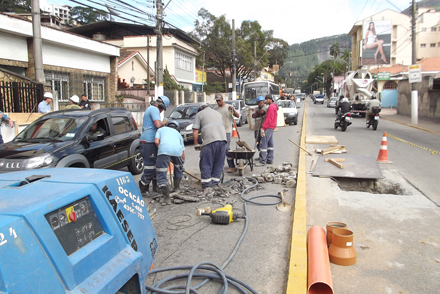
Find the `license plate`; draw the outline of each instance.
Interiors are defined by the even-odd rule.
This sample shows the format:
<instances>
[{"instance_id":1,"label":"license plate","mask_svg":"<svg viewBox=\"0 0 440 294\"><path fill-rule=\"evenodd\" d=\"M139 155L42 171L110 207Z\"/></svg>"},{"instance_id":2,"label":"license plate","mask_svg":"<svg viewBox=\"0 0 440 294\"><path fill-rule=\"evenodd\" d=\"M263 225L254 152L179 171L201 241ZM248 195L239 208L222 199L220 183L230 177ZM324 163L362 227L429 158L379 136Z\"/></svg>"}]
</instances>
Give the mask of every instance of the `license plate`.
<instances>
[{"instance_id":1,"label":"license plate","mask_svg":"<svg viewBox=\"0 0 440 294\"><path fill-rule=\"evenodd\" d=\"M375 120L379 120L379 116L375 116L374 118Z\"/></svg>"},{"instance_id":2,"label":"license plate","mask_svg":"<svg viewBox=\"0 0 440 294\"><path fill-rule=\"evenodd\" d=\"M346 117L345 119L346 121L350 121L352 119L350 117Z\"/></svg>"}]
</instances>

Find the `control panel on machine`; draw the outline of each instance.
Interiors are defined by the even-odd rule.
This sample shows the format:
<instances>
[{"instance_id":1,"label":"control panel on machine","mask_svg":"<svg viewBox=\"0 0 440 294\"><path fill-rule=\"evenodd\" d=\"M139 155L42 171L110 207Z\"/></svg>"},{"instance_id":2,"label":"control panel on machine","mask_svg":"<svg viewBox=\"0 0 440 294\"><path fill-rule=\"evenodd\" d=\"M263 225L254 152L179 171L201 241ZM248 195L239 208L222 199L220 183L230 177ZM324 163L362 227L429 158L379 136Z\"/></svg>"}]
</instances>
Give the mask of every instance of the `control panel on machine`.
<instances>
[{"instance_id":1,"label":"control panel on machine","mask_svg":"<svg viewBox=\"0 0 440 294\"><path fill-rule=\"evenodd\" d=\"M57 237L67 255L70 255L79 249L83 247L103 234L103 229L90 202L89 197L84 197L84 198L62 207L45 215L46 219Z\"/></svg>"}]
</instances>

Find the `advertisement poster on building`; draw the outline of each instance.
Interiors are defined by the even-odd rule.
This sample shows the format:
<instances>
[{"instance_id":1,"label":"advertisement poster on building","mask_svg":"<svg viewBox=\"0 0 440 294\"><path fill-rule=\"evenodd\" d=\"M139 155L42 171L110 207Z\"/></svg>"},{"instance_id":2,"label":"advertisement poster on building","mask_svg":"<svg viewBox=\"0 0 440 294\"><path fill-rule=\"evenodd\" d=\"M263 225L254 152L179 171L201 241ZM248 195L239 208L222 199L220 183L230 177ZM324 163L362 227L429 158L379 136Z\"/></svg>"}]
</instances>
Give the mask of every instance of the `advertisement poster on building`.
<instances>
[{"instance_id":1,"label":"advertisement poster on building","mask_svg":"<svg viewBox=\"0 0 440 294\"><path fill-rule=\"evenodd\" d=\"M390 64L391 42L392 24L391 20L371 20L367 21L364 21L363 26L362 54L362 65L377 65Z\"/></svg>"}]
</instances>

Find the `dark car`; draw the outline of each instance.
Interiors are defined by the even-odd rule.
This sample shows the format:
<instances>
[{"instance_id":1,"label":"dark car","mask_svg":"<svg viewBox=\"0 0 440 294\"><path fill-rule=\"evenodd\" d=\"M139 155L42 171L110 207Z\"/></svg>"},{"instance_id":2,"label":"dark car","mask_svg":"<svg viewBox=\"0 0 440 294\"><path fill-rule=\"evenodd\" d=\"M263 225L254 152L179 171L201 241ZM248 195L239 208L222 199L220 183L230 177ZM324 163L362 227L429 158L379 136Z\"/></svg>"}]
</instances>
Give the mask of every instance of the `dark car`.
<instances>
[{"instance_id":1,"label":"dark car","mask_svg":"<svg viewBox=\"0 0 440 294\"><path fill-rule=\"evenodd\" d=\"M143 159L139 151L139 144L140 133L130 112L124 108L104 108L97 110L65 110L48 113L36 120L27 127L10 142L0 145L0 173L39 168L56 167L101 168L119 169L127 166L130 172L134 174L140 174L144 169Z\"/></svg>"},{"instance_id":2,"label":"dark car","mask_svg":"<svg viewBox=\"0 0 440 294\"><path fill-rule=\"evenodd\" d=\"M248 122L248 108L243 100L237 99L239 100L231 100L223 101L227 104L232 104L235 109L238 112L239 116L238 118L234 116L234 119L236 123L239 127Z\"/></svg>"},{"instance_id":3,"label":"dark car","mask_svg":"<svg viewBox=\"0 0 440 294\"><path fill-rule=\"evenodd\" d=\"M193 134L193 130L192 128L195 117L197 113L198 108L202 105L208 105L208 107L212 107L209 103L203 102L197 102L195 103L185 103L177 106L165 120L166 120L169 125L172 125L173 122L178 122L180 129L180 133L185 141L192 142Z\"/></svg>"}]
</instances>

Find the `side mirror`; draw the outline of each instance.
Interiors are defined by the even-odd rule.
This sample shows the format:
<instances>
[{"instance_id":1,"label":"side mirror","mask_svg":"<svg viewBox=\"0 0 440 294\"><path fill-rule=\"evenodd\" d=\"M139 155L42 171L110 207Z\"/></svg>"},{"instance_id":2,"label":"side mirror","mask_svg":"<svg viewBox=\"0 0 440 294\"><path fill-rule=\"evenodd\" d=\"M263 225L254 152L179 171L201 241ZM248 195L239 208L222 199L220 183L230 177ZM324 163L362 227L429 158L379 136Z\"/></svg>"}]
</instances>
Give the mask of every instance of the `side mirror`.
<instances>
[{"instance_id":1,"label":"side mirror","mask_svg":"<svg viewBox=\"0 0 440 294\"><path fill-rule=\"evenodd\" d=\"M105 138L105 134L101 133L97 134L91 135L86 135L85 138L87 142L98 141L100 141L104 139Z\"/></svg>"}]
</instances>

